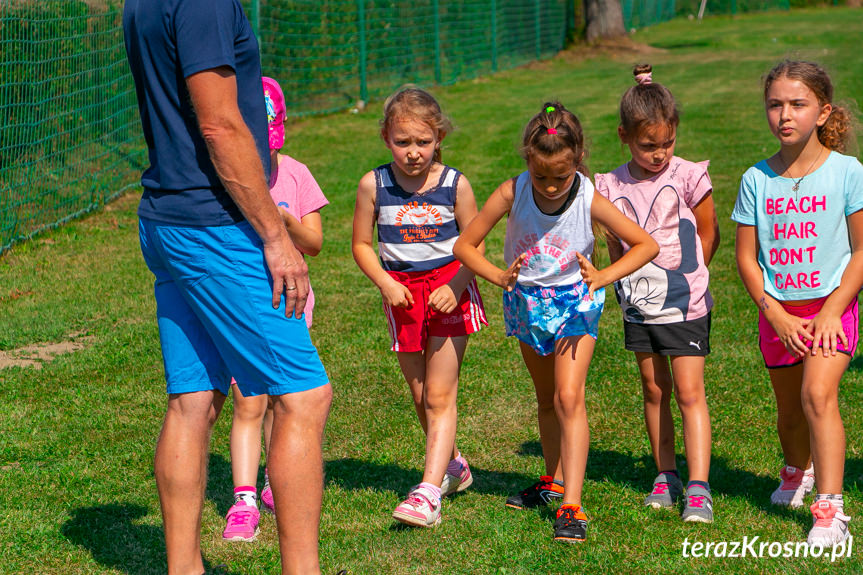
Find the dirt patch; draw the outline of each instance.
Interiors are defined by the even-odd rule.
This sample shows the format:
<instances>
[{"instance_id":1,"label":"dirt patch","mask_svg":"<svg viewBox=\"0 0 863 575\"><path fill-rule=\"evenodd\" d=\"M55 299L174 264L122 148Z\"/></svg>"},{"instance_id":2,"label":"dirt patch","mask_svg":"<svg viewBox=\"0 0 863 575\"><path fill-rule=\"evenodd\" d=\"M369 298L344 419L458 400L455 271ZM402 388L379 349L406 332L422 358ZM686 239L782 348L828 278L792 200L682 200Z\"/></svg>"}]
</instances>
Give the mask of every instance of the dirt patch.
<instances>
[{"instance_id":1,"label":"dirt patch","mask_svg":"<svg viewBox=\"0 0 863 575\"><path fill-rule=\"evenodd\" d=\"M7 351L0 350L0 370L10 367L31 367L35 369L41 369L43 363L51 360L57 355L74 352L85 348L95 338L91 336L84 336L80 334L69 334L67 341L52 343L36 343L16 349Z\"/></svg>"},{"instance_id":2,"label":"dirt patch","mask_svg":"<svg viewBox=\"0 0 863 575\"><path fill-rule=\"evenodd\" d=\"M604 39L588 44L577 44L565 50L561 54L563 58L581 60L597 57L606 57L614 59L629 58L636 56L646 56L667 52L663 49L636 42L627 36L618 38Z\"/></svg>"}]
</instances>

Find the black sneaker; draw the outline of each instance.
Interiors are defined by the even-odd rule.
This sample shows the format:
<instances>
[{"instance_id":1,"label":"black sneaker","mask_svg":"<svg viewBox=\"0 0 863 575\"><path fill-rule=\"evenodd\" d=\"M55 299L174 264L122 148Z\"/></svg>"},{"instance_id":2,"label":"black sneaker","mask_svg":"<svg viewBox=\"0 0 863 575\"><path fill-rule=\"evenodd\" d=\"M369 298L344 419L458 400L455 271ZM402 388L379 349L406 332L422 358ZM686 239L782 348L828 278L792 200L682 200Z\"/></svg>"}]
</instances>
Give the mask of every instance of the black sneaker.
<instances>
[{"instance_id":1,"label":"black sneaker","mask_svg":"<svg viewBox=\"0 0 863 575\"><path fill-rule=\"evenodd\" d=\"M556 520L554 524L554 540L569 543L584 542L586 538L586 533L588 521L582 507L575 505L565 504L558 510Z\"/></svg>"},{"instance_id":2,"label":"black sneaker","mask_svg":"<svg viewBox=\"0 0 863 575\"><path fill-rule=\"evenodd\" d=\"M507 507L518 509L532 508L542 505L547 505L553 500L558 500L563 498L562 487L554 483L552 476L541 476L540 481L520 492L507 498L506 503Z\"/></svg>"}]
</instances>

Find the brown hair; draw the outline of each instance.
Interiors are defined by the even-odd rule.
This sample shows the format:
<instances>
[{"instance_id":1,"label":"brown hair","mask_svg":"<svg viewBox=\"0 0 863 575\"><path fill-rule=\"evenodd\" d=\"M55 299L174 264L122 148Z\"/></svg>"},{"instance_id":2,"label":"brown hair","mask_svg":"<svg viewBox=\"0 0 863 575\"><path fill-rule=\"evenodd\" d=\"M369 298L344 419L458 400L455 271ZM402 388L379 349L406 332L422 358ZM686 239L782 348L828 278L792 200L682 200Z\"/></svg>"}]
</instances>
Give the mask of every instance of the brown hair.
<instances>
[{"instance_id":1,"label":"brown hair","mask_svg":"<svg viewBox=\"0 0 863 575\"><path fill-rule=\"evenodd\" d=\"M783 77L799 81L808 87L815 95L819 105L823 106L829 103L832 107L832 111L823 126L818 127L817 134L819 140L826 148L843 153L854 143L854 117L850 110L845 107L839 106L833 103L833 86L827 71L817 63L805 61L784 60L776 65L764 78L764 98L766 102L768 92L773 82Z\"/></svg>"},{"instance_id":2,"label":"brown hair","mask_svg":"<svg viewBox=\"0 0 863 575\"><path fill-rule=\"evenodd\" d=\"M584 161L587 155L582 127L580 122L575 114L568 110L558 100L543 104L541 111L532 118L525 127L522 140L521 155L525 160L534 155L551 156L566 150L570 150L574 156L577 171L589 178L590 174ZM605 236L605 230L596 221L592 220L592 230L595 238L594 253L596 250L596 242ZM588 257L592 258L592 254L584 254Z\"/></svg>"},{"instance_id":3,"label":"brown hair","mask_svg":"<svg viewBox=\"0 0 863 575\"><path fill-rule=\"evenodd\" d=\"M433 96L423 89L411 85L401 88L386 99L383 110L384 114L381 123L381 135L385 138L393 123L398 119L413 119L425 123L436 131L439 143L452 129L452 125L449 119L443 114L440 106ZM441 163L441 151L439 145L434 151L434 160Z\"/></svg>"},{"instance_id":4,"label":"brown hair","mask_svg":"<svg viewBox=\"0 0 863 575\"><path fill-rule=\"evenodd\" d=\"M543 104L541 111L530 120L524 129L521 150L522 157L526 160L531 156L535 154L550 156L565 150L571 150L577 163L576 167L578 171L589 177L589 172L584 161L586 154L583 131L580 123L577 117L559 102L555 101Z\"/></svg>"},{"instance_id":5,"label":"brown hair","mask_svg":"<svg viewBox=\"0 0 863 575\"><path fill-rule=\"evenodd\" d=\"M676 128L679 123L679 113L675 99L669 90L661 84L653 82L650 78L653 67L649 64L641 64L634 67L633 74L638 83L627 90L621 98L619 109L620 125L627 139L637 138L646 127L658 124Z\"/></svg>"}]
</instances>

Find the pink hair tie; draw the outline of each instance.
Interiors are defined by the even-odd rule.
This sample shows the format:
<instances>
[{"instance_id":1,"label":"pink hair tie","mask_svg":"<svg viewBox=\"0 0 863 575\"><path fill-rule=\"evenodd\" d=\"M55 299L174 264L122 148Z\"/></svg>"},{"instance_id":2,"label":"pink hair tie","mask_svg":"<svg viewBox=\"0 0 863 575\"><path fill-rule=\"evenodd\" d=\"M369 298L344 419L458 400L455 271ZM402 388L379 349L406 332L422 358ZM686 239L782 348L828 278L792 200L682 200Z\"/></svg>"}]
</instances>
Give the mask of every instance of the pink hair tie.
<instances>
[{"instance_id":1,"label":"pink hair tie","mask_svg":"<svg viewBox=\"0 0 863 575\"><path fill-rule=\"evenodd\" d=\"M645 73L640 73L635 76L635 81L640 85L648 85L652 83L652 72L647 72Z\"/></svg>"},{"instance_id":2,"label":"pink hair tie","mask_svg":"<svg viewBox=\"0 0 863 575\"><path fill-rule=\"evenodd\" d=\"M554 135L558 134L558 131L554 128L549 128L546 132L550 135Z\"/></svg>"}]
</instances>

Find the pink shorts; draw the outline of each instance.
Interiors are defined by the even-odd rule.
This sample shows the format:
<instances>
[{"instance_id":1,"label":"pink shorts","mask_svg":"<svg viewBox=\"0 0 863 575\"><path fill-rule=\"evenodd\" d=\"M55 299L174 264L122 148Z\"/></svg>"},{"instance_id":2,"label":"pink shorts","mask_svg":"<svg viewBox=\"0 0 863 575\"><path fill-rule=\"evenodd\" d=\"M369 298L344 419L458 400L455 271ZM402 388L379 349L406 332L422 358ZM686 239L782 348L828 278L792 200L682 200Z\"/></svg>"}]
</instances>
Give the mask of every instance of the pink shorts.
<instances>
[{"instance_id":1,"label":"pink shorts","mask_svg":"<svg viewBox=\"0 0 863 575\"><path fill-rule=\"evenodd\" d=\"M790 354L763 314L759 311L759 346L767 368L769 369L794 366L802 362L803 358ZM837 351L853 356L857 347L859 334L858 323L858 302L856 296L844 311L841 318L843 329L849 344L847 348L839 341ZM781 302L782 307L789 313L795 316L807 319L812 319L819 313L827 297L805 305L793 305ZM807 342L807 347L812 348L812 342Z\"/></svg>"},{"instance_id":2,"label":"pink shorts","mask_svg":"<svg viewBox=\"0 0 863 575\"><path fill-rule=\"evenodd\" d=\"M413 296L414 304L408 308L398 308L383 304L391 340L391 350L399 352L419 352L425 349L428 337L454 337L467 335L479 331L482 325L488 325L479 291L475 279L465 288L455 310L447 315L430 310L428 303L429 296L434 290L450 281L460 269L460 262L455 261L440 268L423 272L398 272L388 271L389 275L407 287Z\"/></svg>"}]
</instances>

